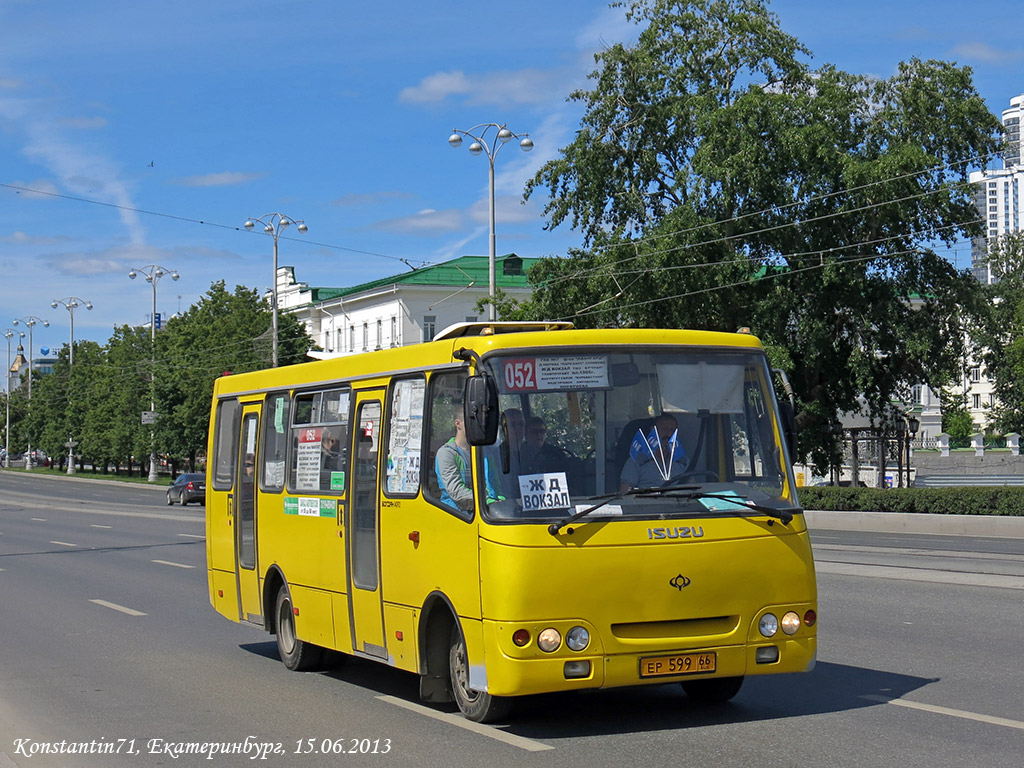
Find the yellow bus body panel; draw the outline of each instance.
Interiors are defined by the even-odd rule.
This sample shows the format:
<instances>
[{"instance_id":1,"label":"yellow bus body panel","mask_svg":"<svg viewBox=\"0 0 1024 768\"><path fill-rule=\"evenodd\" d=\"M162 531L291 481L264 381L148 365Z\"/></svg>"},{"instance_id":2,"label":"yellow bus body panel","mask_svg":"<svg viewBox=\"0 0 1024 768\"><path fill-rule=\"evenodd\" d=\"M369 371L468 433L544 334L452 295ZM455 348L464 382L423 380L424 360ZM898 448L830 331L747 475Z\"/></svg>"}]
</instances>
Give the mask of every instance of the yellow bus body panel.
<instances>
[{"instance_id":1,"label":"yellow bus body panel","mask_svg":"<svg viewBox=\"0 0 1024 768\"><path fill-rule=\"evenodd\" d=\"M662 683L685 678L640 678L640 658L677 653L715 652L717 677L803 671L814 665L817 627L801 625L794 636L761 637L756 626L762 613L818 609L812 554L803 515L796 515L788 526L765 518L705 517L667 520L582 520L552 537L545 524L490 524L478 513L468 522L424 500L421 489L415 498L379 498L379 589L387 664L422 673L421 609L436 596L450 604L465 636L472 684L493 694L513 696L571 689ZM266 392L343 385L355 392L389 386L393 376L465 367L452 353L462 347L482 355L503 350L546 352L654 347L762 349L751 335L679 330L605 329L496 334L463 337L225 377L215 382L208 455L213 458L217 400L230 397L244 403L262 400ZM284 513L284 498L311 494L257 492L257 566L262 583L279 570L292 592L298 638L348 653L353 653L346 524L347 496L320 496L337 501L336 517L307 518ZM234 529L230 501L207 482L207 552L211 603L218 612L238 622ZM551 654L538 649L535 638L544 628L557 628L563 637L576 624L588 628L591 643L581 652L570 651L564 643ZM590 674L580 679L565 679L566 661L590 660ZM778 662L758 665L754 653L767 645L779 648ZM516 629L528 629L532 641L522 648L511 641ZM650 528L674 528L675 538L654 538ZM382 424L390 417L384 396Z\"/></svg>"}]
</instances>

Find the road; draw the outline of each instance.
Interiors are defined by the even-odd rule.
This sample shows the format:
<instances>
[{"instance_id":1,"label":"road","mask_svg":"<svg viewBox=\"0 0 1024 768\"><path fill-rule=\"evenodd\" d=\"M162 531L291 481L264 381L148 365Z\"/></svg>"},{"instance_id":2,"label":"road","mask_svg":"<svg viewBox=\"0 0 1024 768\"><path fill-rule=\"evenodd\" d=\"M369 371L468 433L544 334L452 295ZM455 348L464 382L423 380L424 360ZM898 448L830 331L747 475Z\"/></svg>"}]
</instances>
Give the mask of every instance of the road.
<instances>
[{"instance_id":1,"label":"road","mask_svg":"<svg viewBox=\"0 0 1024 768\"><path fill-rule=\"evenodd\" d=\"M478 727L451 713L419 705L416 677L355 658L326 673L290 673L278 662L273 637L253 628L236 625L214 613L207 598L202 507L166 507L162 489L0 471L0 766L168 766L470 765L577 768L608 766L862 766L1018 768L1024 748L1024 605L1024 539L942 536L822 530L814 534L819 573L819 663L811 674L749 679L732 704L707 711L692 705L676 685L540 697L523 703L507 725ZM38 754L44 744L90 743L121 754L59 756ZM211 745L236 752L205 757Z\"/></svg>"}]
</instances>

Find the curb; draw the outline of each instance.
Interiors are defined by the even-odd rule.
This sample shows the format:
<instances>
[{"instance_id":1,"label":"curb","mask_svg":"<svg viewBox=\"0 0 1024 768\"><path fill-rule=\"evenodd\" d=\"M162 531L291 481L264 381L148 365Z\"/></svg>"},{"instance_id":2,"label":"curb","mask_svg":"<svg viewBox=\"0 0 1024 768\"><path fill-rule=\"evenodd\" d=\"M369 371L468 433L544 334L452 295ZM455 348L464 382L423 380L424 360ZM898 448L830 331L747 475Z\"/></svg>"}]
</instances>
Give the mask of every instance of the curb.
<instances>
[{"instance_id":1,"label":"curb","mask_svg":"<svg viewBox=\"0 0 1024 768\"><path fill-rule=\"evenodd\" d=\"M830 530L903 533L1024 539L1024 517L889 513L879 512L804 510L805 518L810 530Z\"/></svg>"}]
</instances>

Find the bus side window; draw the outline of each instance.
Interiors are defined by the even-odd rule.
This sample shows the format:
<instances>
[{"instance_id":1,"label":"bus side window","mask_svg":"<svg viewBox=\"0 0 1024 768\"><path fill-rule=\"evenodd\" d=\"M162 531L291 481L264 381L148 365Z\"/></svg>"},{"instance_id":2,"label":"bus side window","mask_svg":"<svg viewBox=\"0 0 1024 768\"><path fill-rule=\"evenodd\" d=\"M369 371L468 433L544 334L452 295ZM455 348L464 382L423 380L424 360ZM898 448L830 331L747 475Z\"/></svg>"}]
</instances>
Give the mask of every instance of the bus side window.
<instances>
[{"instance_id":1,"label":"bus side window","mask_svg":"<svg viewBox=\"0 0 1024 768\"><path fill-rule=\"evenodd\" d=\"M420 486L425 384L424 378L397 380L392 388L389 414L385 492L388 496L395 495L415 496Z\"/></svg>"},{"instance_id":2,"label":"bus side window","mask_svg":"<svg viewBox=\"0 0 1024 768\"><path fill-rule=\"evenodd\" d=\"M238 420L240 411L238 400L233 399L220 401L217 406L217 419L216 434L214 443L215 449L212 484L215 490L224 491L230 491L234 484L234 475L237 452Z\"/></svg>"},{"instance_id":3,"label":"bus side window","mask_svg":"<svg viewBox=\"0 0 1024 768\"><path fill-rule=\"evenodd\" d=\"M264 407L262 451L262 470L260 474L260 486L263 491L279 492L284 489L286 451L288 439L287 424L289 405L289 394L277 392L268 394Z\"/></svg>"},{"instance_id":4,"label":"bus side window","mask_svg":"<svg viewBox=\"0 0 1024 768\"><path fill-rule=\"evenodd\" d=\"M427 464L425 468L426 482L424 493L425 497L447 511L453 511L446 505L440 502L441 492L435 469L435 462L438 449L454 437L453 404L461 402L466 378L464 370L458 372L436 374L431 378L430 385L428 423L426 427L429 441L428 446Z\"/></svg>"}]
</instances>

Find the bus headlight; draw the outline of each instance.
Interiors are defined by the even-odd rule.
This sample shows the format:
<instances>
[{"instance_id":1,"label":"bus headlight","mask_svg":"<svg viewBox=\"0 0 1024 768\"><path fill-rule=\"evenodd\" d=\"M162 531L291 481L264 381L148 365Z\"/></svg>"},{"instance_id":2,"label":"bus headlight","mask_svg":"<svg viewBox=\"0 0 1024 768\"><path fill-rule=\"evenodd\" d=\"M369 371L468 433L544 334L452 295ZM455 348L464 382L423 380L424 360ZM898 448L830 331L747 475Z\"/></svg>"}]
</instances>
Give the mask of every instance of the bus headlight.
<instances>
[{"instance_id":1,"label":"bus headlight","mask_svg":"<svg viewBox=\"0 0 1024 768\"><path fill-rule=\"evenodd\" d=\"M539 648L545 652L552 652L556 650L560 647L562 640L560 633L555 628L546 628L538 636L537 643Z\"/></svg>"},{"instance_id":2,"label":"bus headlight","mask_svg":"<svg viewBox=\"0 0 1024 768\"><path fill-rule=\"evenodd\" d=\"M782 618L781 624L783 632L788 635L794 635L799 629L801 624L801 620L799 616L796 612L788 611Z\"/></svg>"},{"instance_id":3,"label":"bus headlight","mask_svg":"<svg viewBox=\"0 0 1024 768\"><path fill-rule=\"evenodd\" d=\"M779 624L777 617L771 613L765 613L759 621L759 630L762 636L769 638L773 636L778 632Z\"/></svg>"},{"instance_id":4,"label":"bus headlight","mask_svg":"<svg viewBox=\"0 0 1024 768\"><path fill-rule=\"evenodd\" d=\"M574 651L582 651L589 645L589 633L587 629L581 626L574 626L568 632L566 638L566 643L569 648Z\"/></svg>"}]
</instances>

